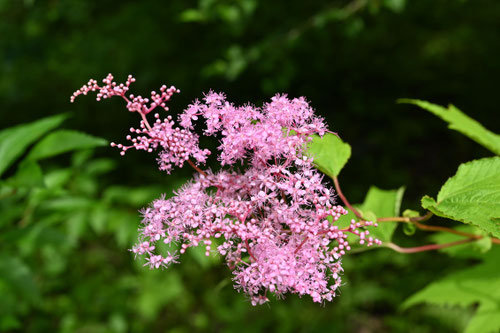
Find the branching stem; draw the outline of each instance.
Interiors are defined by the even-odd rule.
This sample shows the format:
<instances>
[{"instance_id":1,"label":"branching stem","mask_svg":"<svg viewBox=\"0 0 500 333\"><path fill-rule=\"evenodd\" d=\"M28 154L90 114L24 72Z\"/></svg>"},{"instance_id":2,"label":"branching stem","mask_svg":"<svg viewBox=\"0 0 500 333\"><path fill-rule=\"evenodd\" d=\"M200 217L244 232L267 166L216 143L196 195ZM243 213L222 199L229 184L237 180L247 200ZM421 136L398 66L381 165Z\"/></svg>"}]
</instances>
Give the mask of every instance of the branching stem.
<instances>
[{"instance_id":1,"label":"branching stem","mask_svg":"<svg viewBox=\"0 0 500 333\"><path fill-rule=\"evenodd\" d=\"M464 232L446 227L429 225L423 224L418 222L417 218L395 217L391 217L389 218L381 218L377 219L377 222L399 222L410 223L414 224L418 229L429 231L438 231L445 232L457 235L466 237L477 240L481 239L485 236ZM425 215L421 217L418 217L419 221L423 221L427 219L434 214L430 212ZM500 244L500 239L491 237L492 242L495 244Z\"/></svg>"},{"instance_id":2,"label":"branching stem","mask_svg":"<svg viewBox=\"0 0 500 333\"><path fill-rule=\"evenodd\" d=\"M483 238L484 236L460 231L450 228L439 226L433 226L420 223L427 220L433 216L433 212L429 211L424 216L412 217L389 217L377 218L377 222L395 222L412 223L419 229L431 231L439 231L446 232L462 236L468 237L467 239L443 244L434 244L411 248L403 248L393 243L385 243L386 246L398 252L405 253L413 253L432 250L440 249L475 241ZM337 177L332 177L337 194L345 205L363 222L364 220L363 216L351 205L341 190ZM491 238L492 243L500 245L500 239L492 237Z\"/></svg>"}]
</instances>

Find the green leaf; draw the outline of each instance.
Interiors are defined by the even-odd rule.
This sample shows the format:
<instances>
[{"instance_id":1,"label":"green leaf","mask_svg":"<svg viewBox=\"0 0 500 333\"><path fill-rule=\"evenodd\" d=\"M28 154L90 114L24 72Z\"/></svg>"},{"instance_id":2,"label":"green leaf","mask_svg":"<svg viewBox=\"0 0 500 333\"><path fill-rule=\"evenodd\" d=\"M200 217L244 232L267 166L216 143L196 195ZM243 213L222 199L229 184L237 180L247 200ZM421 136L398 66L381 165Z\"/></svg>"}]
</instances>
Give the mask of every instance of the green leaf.
<instances>
[{"instance_id":1,"label":"green leaf","mask_svg":"<svg viewBox=\"0 0 500 333\"><path fill-rule=\"evenodd\" d=\"M110 186L104 191L103 196L103 201L105 202L117 204L126 204L135 207L147 204L159 196L165 189L159 186L148 186L133 188L122 186Z\"/></svg>"},{"instance_id":2,"label":"green leaf","mask_svg":"<svg viewBox=\"0 0 500 333\"><path fill-rule=\"evenodd\" d=\"M371 186L367 194L365 200L361 208L362 211L371 212L376 215L377 218L399 216L401 203L405 188L403 187L396 190L383 190L373 186ZM384 242L389 242L398 224L397 222L379 222L377 227L367 227L372 237L375 237ZM367 218L370 216L364 216Z\"/></svg>"},{"instance_id":3,"label":"green leaf","mask_svg":"<svg viewBox=\"0 0 500 333\"><path fill-rule=\"evenodd\" d=\"M374 212L370 211L364 211L360 209L361 213L363 217L366 221L376 222L377 218L377 216Z\"/></svg>"},{"instance_id":4,"label":"green leaf","mask_svg":"<svg viewBox=\"0 0 500 333\"><path fill-rule=\"evenodd\" d=\"M464 333L494 333L499 331L500 325L500 309L496 306L491 303L481 304L474 316L470 321L465 329Z\"/></svg>"},{"instance_id":5,"label":"green leaf","mask_svg":"<svg viewBox=\"0 0 500 333\"><path fill-rule=\"evenodd\" d=\"M41 168L36 161L24 160L20 164L14 176L9 178L7 181L8 184L18 188L25 187L31 188L32 187L44 187L44 180Z\"/></svg>"},{"instance_id":6,"label":"green leaf","mask_svg":"<svg viewBox=\"0 0 500 333\"><path fill-rule=\"evenodd\" d=\"M498 273L498 264L500 261L500 249L496 248L488 252L484 257L484 262L474 267L457 272L430 284L422 290L416 293L403 303L404 308L420 303L428 303L443 306L458 306L465 307L479 303L479 307L474 316L468 324L465 331L469 333L484 333L497 332L500 328L500 276Z\"/></svg>"},{"instance_id":7,"label":"green leaf","mask_svg":"<svg viewBox=\"0 0 500 333\"><path fill-rule=\"evenodd\" d=\"M344 167L351 155L351 148L349 144L343 142L336 134L326 133L322 138L314 134L312 142L309 143L308 148L308 154L314 158L314 163L320 171L332 178L338 176L342 168Z\"/></svg>"},{"instance_id":8,"label":"green leaf","mask_svg":"<svg viewBox=\"0 0 500 333\"><path fill-rule=\"evenodd\" d=\"M67 115L57 115L50 117L44 118L28 124L24 124L0 131L0 175L25 151L27 147L49 131L55 128L59 125L66 119Z\"/></svg>"},{"instance_id":9,"label":"green leaf","mask_svg":"<svg viewBox=\"0 0 500 333\"><path fill-rule=\"evenodd\" d=\"M420 217L420 213L417 211L409 209L406 209L402 214L403 217L413 218L418 217Z\"/></svg>"},{"instance_id":10,"label":"green leaf","mask_svg":"<svg viewBox=\"0 0 500 333\"><path fill-rule=\"evenodd\" d=\"M45 183L48 188L61 188L65 186L70 180L72 177L74 173L72 169L68 168L61 168L50 171L46 174L44 178Z\"/></svg>"},{"instance_id":11,"label":"green leaf","mask_svg":"<svg viewBox=\"0 0 500 333\"><path fill-rule=\"evenodd\" d=\"M337 221L335 223L340 229L344 229L349 227L350 224L352 219L357 220L357 218L355 214L350 210L348 210L348 214L344 215L341 215ZM358 205L354 205L354 206L359 212L360 207ZM327 218L331 221L331 217Z\"/></svg>"},{"instance_id":12,"label":"green leaf","mask_svg":"<svg viewBox=\"0 0 500 333\"><path fill-rule=\"evenodd\" d=\"M494 153L500 156L500 135L494 133L485 128L478 122L465 114L454 106L450 104L447 108L421 100L415 99L401 99L397 102L412 104L420 107L430 112L449 123L448 127L461 133L483 146Z\"/></svg>"},{"instance_id":13,"label":"green leaf","mask_svg":"<svg viewBox=\"0 0 500 333\"><path fill-rule=\"evenodd\" d=\"M45 209L61 211L68 212L82 211L83 212L89 211L96 203L95 201L87 197L81 196L71 196L63 196L53 199L45 201L44 206Z\"/></svg>"},{"instance_id":14,"label":"green leaf","mask_svg":"<svg viewBox=\"0 0 500 333\"><path fill-rule=\"evenodd\" d=\"M167 304L175 302L179 304L179 299L184 291L184 285L183 280L176 271L170 271L169 274L160 274L163 272L157 271L144 271L142 280L136 280L137 282L138 296L136 304L137 311L143 316L152 320L157 317L161 310Z\"/></svg>"},{"instance_id":15,"label":"green leaf","mask_svg":"<svg viewBox=\"0 0 500 333\"><path fill-rule=\"evenodd\" d=\"M413 223L404 223L403 226L403 231L407 236L411 236L415 234L416 230L417 229L415 224ZM410 218L420 217L420 212L409 209L406 209L402 214L403 217Z\"/></svg>"},{"instance_id":16,"label":"green leaf","mask_svg":"<svg viewBox=\"0 0 500 333\"><path fill-rule=\"evenodd\" d=\"M428 209L438 216L444 217L474 225L491 234L496 237L500 237L500 222L497 220L500 216L500 157L492 157L473 161L460 165L456 175L450 178L441 189L437 197L437 201L428 196L424 196L421 201L422 207Z\"/></svg>"},{"instance_id":17,"label":"green leaf","mask_svg":"<svg viewBox=\"0 0 500 333\"><path fill-rule=\"evenodd\" d=\"M401 13L405 8L406 4L406 0L384 0L383 2L384 6L397 13Z\"/></svg>"},{"instance_id":18,"label":"green leaf","mask_svg":"<svg viewBox=\"0 0 500 333\"><path fill-rule=\"evenodd\" d=\"M404 223L403 226L403 233L404 231L405 235L410 236L414 235L416 231L416 225L413 223Z\"/></svg>"},{"instance_id":19,"label":"green leaf","mask_svg":"<svg viewBox=\"0 0 500 333\"><path fill-rule=\"evenodd\" d=\"M484 253L489 251L490 250L491 250L493 243L491 237L484 237L473 243L479 252Z\"/></svg>"},{"instance_id":20,"label":"green leaf","mask_svg":"<svg viewBox=\"0 0 500 333\"><path fill-rule=\"evenodd\" d=\"M5 282L12 288L9 291L32 303L38 302L40 299L40 292L35 282L35 279L29 267L19 258L15 256L11 256L6 253L0 259L0 283Z\"/></svg>"},{"instance_id":21,"label":"green leaf","mask_svg":"<svg viewBox=\"0 0 500 333\"><path fill-rule=\"evenodd\" d=\"M32 148L28 156L29 159L41 159L50 157L67 152L77 150L96 147L99 146L103 146L107 144L106 140L73 130L58 130L48 135Z\"/></svg>"},{"instance_id":22,"label":"green leaf","mask_svg":"<svg viewBox=\"0 0 500 333\"><path fill-rule=\"evenodd\" d=\"M103 234L103 233L106 229L106 225L108 221L109 211L109 207L102 203L100 202L95 204L92 210L89 220L90 225L94 231L98 234Z\"/></svg>"},{"instance_id":23,"label":"green leaf","mask_svg":"<svg viewBox=\"0 0 500 333\"><path fill-rule=\"evenodd\" d=\"M187 9L180 14L180 21L183 22L198 22L206 20L204 14L200 11L196 9Z\"/></svg>"}]
</instances>

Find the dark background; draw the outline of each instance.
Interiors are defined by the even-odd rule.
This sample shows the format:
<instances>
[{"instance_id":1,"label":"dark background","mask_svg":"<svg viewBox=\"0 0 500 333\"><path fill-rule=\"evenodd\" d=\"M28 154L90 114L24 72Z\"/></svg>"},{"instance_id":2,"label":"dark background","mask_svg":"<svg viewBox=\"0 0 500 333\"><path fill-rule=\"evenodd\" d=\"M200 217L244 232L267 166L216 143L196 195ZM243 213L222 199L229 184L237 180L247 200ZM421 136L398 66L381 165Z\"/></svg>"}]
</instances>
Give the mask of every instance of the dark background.
<instances>
[{"instance_id":1,"label":"dark background","mask_svg":"<svg viewBox=\"0 0 500 333\"><path fill-rule=\"evenodd\" d=\"M339 177L344 191L352 202L360 202L371 184L387 189L408 186L402 207L418 209L421 195L435 195L444 181L465 161L490 155L487 151L460 134L447 130L444 122L415 107L395 103L398 98L418 98L445 105L451 103L495 132L500 132L498 97L500 70L500 2L493 0L442 0L263 1L255 0L227 1L208 0L192 1L133 1L29 0L0 2L0 127L4 128L53 114L72 112L64 126L122 143L129 127L137 125L137 115L128 113L119 99L97 103L93 97L80 97L71 105L68 97L90 78L100 79L112 72L120 83L131 73L138 79L130 91L144 95L166 83L182 89L169 106L174 113L211 89L225 92L231 102L260 105L277 93L306 97L334 131L353 147L352 159ZM106 233L82 232L82 237L65 252L64 268L53 276L38 275L38 263L30 266L42 286L40 300L4 318L3 327L24 331L113 332L136 331L246 331L433 332L458 331L470 312L423 307L397 312L400 302L439 275L466 264L435 253L403 256L384 250L352 255L344 261L347 286L334 302L323 307L294 297L255 309L231 288L230 272L216 260L210 263L187 256L183 263L165 272L146 272L126 251L130 244L113 242L113 227ZM115 185L134 187L155 186L168 193L190 175L191 170L181 170L168 177L156 169L154 157L141 152L130 152L123 158L111 147L96 150L95 158L109 158L117 165L113 172L95 180L100 189L96 195ZM48 162L48 167L70 163L63 157ZM134 201L126 208L132 211L141 207ZM137 201L146 203L158 195L152 195ZM45 281L53 278L55 286L46 286ZM202 141L205 146L214 146L214 142Z\"/></svg>"}]
</instances>

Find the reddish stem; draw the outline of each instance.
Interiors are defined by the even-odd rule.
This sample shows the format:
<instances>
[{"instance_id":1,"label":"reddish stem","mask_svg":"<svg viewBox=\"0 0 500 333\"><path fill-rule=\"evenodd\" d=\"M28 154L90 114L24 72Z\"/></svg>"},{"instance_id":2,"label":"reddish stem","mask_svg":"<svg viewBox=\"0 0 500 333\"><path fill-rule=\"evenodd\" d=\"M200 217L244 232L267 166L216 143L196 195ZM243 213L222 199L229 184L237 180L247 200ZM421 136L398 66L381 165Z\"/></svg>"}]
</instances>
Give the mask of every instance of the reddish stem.
<instances>
[{"instance_id":1,"label":"reddish stem","mask_svg":"<svg viewBox=\"0 0 500 333\"><path fill-rule=\"evenodd\" d=\"M419 228L423 230L434 231L441 231L463 236L470 238L478 239L482 238L482 236L464 232L445 227L438 226L434 226L422 224L418 222L413 223Z\"/></svg>"},{"instance_id":2,"label":"reddish stem","mask_svg":"<svg viewBox=\"0 0 500 333\"><path fill-rule=\"evenodd\" d=\"M250 247L248 241L249 240L245 240L245 245L248 253L251 258L256 262L257 260L255 257L252 253L250 249Z\"/></svg>"},{"instance_id":3,"label":"reddish stem","mask_svg":"<svg viewBox=\"0 0 500 333\"><path fill-rule=\"evenodd\" d=\"M423 221L427 220L434 215L433 214L433 213L429 211L424 216L412 217L389 217L379 218L378 217L377 222L407 222L407 223Z\"/></svg>"},{"instance_id":4,"label":"reddish stem","mask_svg":"<svg viewBox=\"0 0 500 333\"><path fill-rule=\"evenodd\" d=\"M305 243L307 241L308 237L307 235L294 251L294 254L296 254Z\"/></svg>"},{"instance_id":5,"label":"reddish stem","mask_svg":"<svg viewBox=\"0 0 500 333\"><path fill-rule=\"evenodd\" d=\"M415 218L396 217L382 218L378 218L376 222L400 222L411 223L420 229L430 231L438 231L445 232L478 240L483 238L485 236L459 231L451 228L439 226L428 225L417 222L417 221L421 221L426 220L432 216L432 212L428 212L427 214L421 217ZM496 244L500 244L500 239L491 237L492 243Z\"/></svg>"},{"instance_id":6,"label":"reddish stem","mask_svg":"<svg viewBox=\"0 0 500 333\"><path fill-rule=\"evenodd\" d=\"M140 114L145 125L150 132L152 131L152 129L148 121L147 120L146 115L144 113L140 112L138 113Z\"/></svg>"},{"instance_id":7,"label":"reddish stem","mask_svg":"<svg viewBox=\"0 0 500 333\"><path fill-rule=\"evenodd\" d=\"M363 219L362 215L352 206L342 192L340 188L339 183L337 177L334 176L333 178L334 184L335 187L338 195L344 203L359 219Z\"/></svg>"},{"instance_id":8,"label":"reddish stem","mask_svg":"<svg viewBox=\"0 0 500 333\"><path fill-rule=\"evenodd\" d=\"M201 169L196 166L192 161L188 159L187 161L190 166L192 167L198 172L204 176L207 176L207 173Z\"/></svg>"},{"instance_id":9,"label":"reddish stem","mask_svg":"<svg viewBox=\"0 0 500 333\"><path fill-rule=\"evenodd\" d=\"M404 253L415 253L434 250L442 249L458 245L476 241L478 239L472 238L469 238L461 240L442 244L433 244L416 247L406 248L401 247L393 243L385 243L385 246L397 252Z\"/></svg>"}]
</instances>

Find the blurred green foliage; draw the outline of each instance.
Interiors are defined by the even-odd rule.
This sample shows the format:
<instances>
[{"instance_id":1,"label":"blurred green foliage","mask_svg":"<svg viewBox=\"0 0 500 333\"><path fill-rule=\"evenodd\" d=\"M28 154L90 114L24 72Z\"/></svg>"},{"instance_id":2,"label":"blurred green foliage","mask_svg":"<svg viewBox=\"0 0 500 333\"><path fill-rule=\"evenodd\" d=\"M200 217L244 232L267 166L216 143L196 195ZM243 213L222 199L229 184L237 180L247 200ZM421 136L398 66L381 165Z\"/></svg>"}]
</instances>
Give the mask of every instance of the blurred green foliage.
<instances>
[{"instance_id":1,"label":"blurred green foliage","mask_svg":"<svg viewBox=\"0 0 500 333\"><path fill-rule=\"evenodd\" d=\"M115 100L99 104L87 97L70 106L69 95L91 77L99 79L111 71L119 79L132 72L138 79L133 91L144 94L162 84L175 84L183 93L173 99L171 110L180 109L209 89L226 92L231 101L261 103L277 92L306 96L342 138L355 148L348 167L340 176L345 194L355 202L361 202L370 184L392 189L407 184L406 207L418 208L421 193L435 193L461 162L490 155L459 134L445 133L441 121L421 112L393 103L400 97L421 98L443 104L451 102L496 133L500 132L500 123L495 121L499 47L500 2L493 0L429 0L273 1L245 0L154 1L0 0L0 100L1 128L10 128L0 133L0 331L37 332L189 332L193 331L362 332L455 332L463 329L475 308L414 307L401 312L400 303L435 279L477 261L477 257L463 256L453 260L441 253L395 254L386 249L347 256L344 261L345 273L341 296L325 307L294 297L254 309L232 286L230 272L216 259L206 260L201 253L190 252L168 271L149 271L127 251L136 239L140 218L137 210L164 192L168 195L191 175L187 169L168 177L156 170L154 157L132 152L125 159L109 149L97 148L104 140L119 141L138 120ZM74 110L64 126L75 130L61 130L62 115L52 119L39 131L11 126ZM424 236L418 231L408 246L422 243ZM403 238L403 231L395 232L396 241Z\"/></svg>"}]
</instances>

